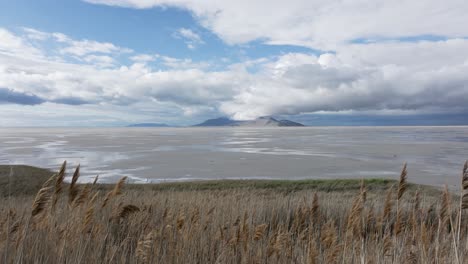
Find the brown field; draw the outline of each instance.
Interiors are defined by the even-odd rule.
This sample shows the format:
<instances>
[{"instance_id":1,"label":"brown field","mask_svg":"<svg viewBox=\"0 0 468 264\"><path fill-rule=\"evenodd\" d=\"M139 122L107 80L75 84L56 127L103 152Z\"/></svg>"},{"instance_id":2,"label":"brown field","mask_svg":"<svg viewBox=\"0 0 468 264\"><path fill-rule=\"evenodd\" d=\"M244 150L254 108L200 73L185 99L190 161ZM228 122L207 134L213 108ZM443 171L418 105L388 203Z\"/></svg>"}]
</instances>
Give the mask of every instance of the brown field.
<instances>
[{"instance_id":1,"label":"brown field","mask_svg":"<svg viewBox=\"0 0 468 264\"><path fill-rule=\"evenodd\" d=\"M153 185L124 185L125 178L114 186L99 184L74 184L80 175L77 169L71 183L64 184L64 166L52 177L47 171L24 167L14 167L14 176L8 177L10 170L0 166L0 213L0 263L259 263L468 263L468 184L467 164L465 164L460 181L460 190L455 193L407 183L406 168L402 169L400 180L313 180L291 181L219 181L188 183L173 183Z\"/></svg>"}]
</instances>

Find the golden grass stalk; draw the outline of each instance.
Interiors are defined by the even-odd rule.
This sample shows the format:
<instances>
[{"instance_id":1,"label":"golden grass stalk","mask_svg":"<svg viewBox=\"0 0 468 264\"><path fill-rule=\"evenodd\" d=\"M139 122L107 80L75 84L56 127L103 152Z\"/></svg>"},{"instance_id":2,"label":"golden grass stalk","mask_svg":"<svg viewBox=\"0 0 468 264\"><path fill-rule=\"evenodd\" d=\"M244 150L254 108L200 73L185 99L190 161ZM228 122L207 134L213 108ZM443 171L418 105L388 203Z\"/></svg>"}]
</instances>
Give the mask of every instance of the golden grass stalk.
<instances>
[{"instance_id":1,"label":"golden grass stalk","mask_svg":"<svg viewBox=\"0 0 468 264\"><path fill-rule=\"evenodd\" d=\"M389 187L387 191L384 203L383 208L382 214L379 220L379 227L383 227L385 224L389 222L391 213L392 213L393 203L393 198L392 200L394 185L393 185Z\"/></svg>"},{"instance_id":2,"label":"golden grass stalk","mask_svg":"<svg viewBox=\"0 0 468 264\"><path fill-rule=\"evenodd\" d=\"M317 259L319 255L319 253L317 250L317 244L314 239L312 239L309 241L308 248L308 263L310 264L314 264L318 263Z\"/></svg>"},{"instance_id":3,"label":"golden grass stalk","mask_svg":"<svg viewBox=\"0 0 468 264\"><path fill-rule=\"evenodd\" d=\"M453 248L456 258L457 263L461 263L459 261L459 256L457 248L457 243L454 232L455 232L453 223L452 218L451 197L450 193L449 193L447 185L445 185L443 194L442 195L442 205L440 213L440 222L443 228L446 228L447 224L448 225L448 229L447 229L451 234L452 239L453 243Z\"/></svg>"},{"instance_id":4,"label":"golden grass stalk","mask_svg":"<svg viewBox=\"0 0 468 264\"><path fill-rule=\"evenodd\" d=\"M407 163L404 163L402 170L400 174L399 183L398 185L397 200L400 200L407 188Z\"/></svg>"},{"instance_id":5,"label":"golden grass stalk","mask_svg":"<svg viewBox=\"0 0 468 264\"><path fill-rule=\"evenodd\" d=\"M267 224L261 224L255 227L255 233L253 238L256 242L257 241L261 240L264 236L268 226Z\"/></svg>"},{"instance_id":6,"label":"golden grass stalk","mask_svg":"<svg viewBox=\"0 0 468 264\"><path fill-rule=\"evenodd\" d=\"M91 224L93 219L94 213L94 205L90 204L90 205L87 209L85 213L85 216L83 222L83 232L85 232L90 229Z\"/></svg>"},{"instance_id":7,"label":"golden grass stalk","mask_svg":"<svg viewBox=\"0 0 468 264\"><path fill-rule=\"evenodd\" d=\"M416 236L417 230L419 229L421 213L420 209L421 205L420 191L418 190L417 190L414 197L413 202L413 209L411 222L413 231L413 240Z\"/></svg>"},{"instance_id":8,"label":"golden grass stalk","mask_svg":"<svg viewBox=\"0 0 468 264\"><path fill-rule=\"evenodd\" d=\"M72 177L71 184L70 182L69 189L69 198L68 203L71 205L75 200L79 192L79 189L77 185L77 181L80 175L80 164L78 164Z\"/></svg>"},{"instance_id":9,"label":"golden grass stalk","mask_svg":"<svg viewBox=\"0 0 468 264\"><path fill-rule=\"evenodd\" d=\"M441 227L445 230L451 231L452 227L453 226L447 226L450 224L451 216L451 204L450 193L449 193L447 185L445 185L444 190L442 194L441 201L441 206L439 216Z\"/></svg>"},{"instance_id":10,"label":"golden grass stalk","mask_svg":"<svg viewBox=\"0 0 468 264\"><path fill-rule=\"evenodd\" d=\"M136 251L136 255L137 259L143 263L150 263L151 256L150 254L151 248L154 242L154 237L156 233L155 231L151 231L145 236L140 240L138 241Z\"/></svg>"},{"instance_id":11,"label":"golden grass stalk","mask_svg":"<svg viewBox=\"0 0 468 264\"><path fill-rule=\"evenodd\" d=\"M178 219L177 217L176 227L177 225L177 230L181 231L184 226L185 222L185 216L183 212L182 211L179 215Z\"/></svg>"},{"instance_id":12,"label":"golden grass stalk","mask_svg":"<svg viewBox=\"0 0 468 264\"><path fill-rule=\"evenodd\" d=\"M461 181L460 200L458 216L457 221L457 233L456 246L457 252L455 253L459 254L458 250L460 250L460 242L461 230L463 218L463 210L468 208L468 160L465 162L462 170Z\"/></svg>"},{"instance_id":13,"label":"golden grass stalk","mask_svg":"<svg viewBox=\"0 0 468 264\"><path fill-rule=\"evenodd\" d=\"M101 207L103 208L107 205L111 198L121 194L121 190L127 178L126 176L121 178L110 192L108 192L103 202Z\"/></svg>"},{"instance_id":14,"label":"golden grass stalk","mask_svg":"<svg viewBox=\"0 0 468 264\"><path fill-rule=\"evenodd\" d=\"M364 179L361 179L360 190L360 194L362 202L365 203L365 202L367 198L367 191L365 186Z\"/></svg>"},{"instance_id":15,"label":"golden grass stalk","mask_svg":"<svg viewBox=\"0 0 468 264\"><path fill-rule=\"evenodd\" d=\"M42 188L46 187L50 187L56 180L57 175L55 174L53 174L42 186Z\"/></svg>"},{"instance_id":16,"label":"golden grass stalk","mask_svg":"<svg viewBox=\"0 0 468 264\"><path fill-rule=\"evenodd\" d=\"M127 177L125 176L121 178L114 187L113 192L112 190L113 196L115 196L120 195L122 190L122 188L124 184L127 179Z\"/></svg>"},{"instance_id":17,"label":"golden grass stalk","mask_svg":"<svg viewBox=\"0 0 468 264\"><path fill-rule=\"evenodd\" d=\"M46 207L51 197L51 191L52 187L44 187L39 190L39 191L36 196L32 205L31 216L34 217L38 215L45 210Z\"/></svg>"},{"instance_id":18,"label":"golden grass stalk","mask_svg":"<svg viewBox=\"0 0 468 264\"><path fill-rule=\"evenodd\" d=\"M399 235L400 234L402 230L404 225L402 217L402 211L400 201L403 195L407 188L407 163L405 162L401 171L399 181L397 193L397 203L396 208L397 212L395 227L395 235Z\"/></svg>"},{"instance_id":19,"label":"golden grass stalk","mask_svg":"<svg viewBox=\"0 0 468 264\"><path fill-rule=\"evenodd\" d=\"M77 206L85 204L89 196L91 189L89 184L87 184L81 191L78 196L74 202L74 206Z\"/></svg>"},{"instance_id":20,"label":"golden grass stalk","mask_svg":"<svg viewBox=\"0 0 468 264\"><path fill-rule=\"evenodd\" d=\"M62 186L64 179L66 170L66 166L67 162L65 161L64 161L57 175L55 183L55 189L52 201L52 209L55 210L56 205L58 201L60 195L62 191Z\"/></svg>"},{"instance_id":21,"label":"golden grass stalk","mask_svg":"<svg viewBox=\"0 0 468 264\"><path fill-rule=\"evenodd\" d=\"M124 219L130 216L130 215L140 211L140 208L134 205L129 204L122 207L119 209L117 217L123 219Z\"/></svg>"},{"instance_id":22,"label":"golden grass stalk","mask_svg":"<svg viewBox=\"0 0 468 264\"><path fill-rule=\"evenodd\" d=\"M311 227L316 226L318 225L319 221L320 214L319 207L319 201L318 196L316 192L314 192L310 216L311 218Z\"/></svg>"},{"instance_id":23,"label":"golden grass stalk","mask_svg":"<svg viewBox=\"0 0 468 264\"><path fill-rule=\"evenodd\" d=\"M97 184L99 177L99 175L97 175L94 179L93 184L92 182L93 185Z\"/></svg>"},{"instance_id":24,"label":"golden grass stalk","mask_svg":"<svg viewBox=\"0 0 468 264\"><path fill-rule=\"evenodd\" d=\"M390 233L386 233L383 239L383 256L388 256L392 254L390 253L394 251L392 249L393 247L393 241L391 237Z\"/></svg>"},{"instance_id":25,"label":"golden grass stalk","mask_svg":"<svg viewBox=\"0 0 468 264\"><path fill-rule=\"evenodd\" d=\"M462 172L461 191L461 202L460 200L461 205L461 209L468 209L468 162L467 160L464 164L464 166ZM461 212L460 215L461 217Z\"/></svg>"},{"instance_id":26,"label":"golden grass stalk","mask_svg":"<svg viewBox=\"0 0 468 264\"><path fill-rule=\"evenodd\" d=\"M97 191L92 197L89 203L92 204L94 204L96 201L100 193L100 191Z\"/></svg>"}]
</instances>

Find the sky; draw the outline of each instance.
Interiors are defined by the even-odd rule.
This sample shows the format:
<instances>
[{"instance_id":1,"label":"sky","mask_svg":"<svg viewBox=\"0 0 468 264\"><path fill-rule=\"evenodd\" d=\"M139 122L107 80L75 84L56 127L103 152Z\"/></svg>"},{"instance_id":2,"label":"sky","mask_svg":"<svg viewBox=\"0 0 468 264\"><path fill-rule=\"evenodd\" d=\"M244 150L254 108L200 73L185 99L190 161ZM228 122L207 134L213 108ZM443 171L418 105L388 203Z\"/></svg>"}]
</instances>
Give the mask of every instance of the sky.
<instances>
[{"instance_id":1,"label":"sky","mask_svg":"<svg viewBox=\"0 0 468 264\"><path fill-rule=\"evenodd\" d=\"M312 125L420 125L468 125L468 1L462 0L250 0L225 1L213 0L14 0L0 0L0 126L123 126L128 124L153 122L174 125L189 125L220 116L243 120L266 116L282 117Z\"/></svg>"}]
</instances>

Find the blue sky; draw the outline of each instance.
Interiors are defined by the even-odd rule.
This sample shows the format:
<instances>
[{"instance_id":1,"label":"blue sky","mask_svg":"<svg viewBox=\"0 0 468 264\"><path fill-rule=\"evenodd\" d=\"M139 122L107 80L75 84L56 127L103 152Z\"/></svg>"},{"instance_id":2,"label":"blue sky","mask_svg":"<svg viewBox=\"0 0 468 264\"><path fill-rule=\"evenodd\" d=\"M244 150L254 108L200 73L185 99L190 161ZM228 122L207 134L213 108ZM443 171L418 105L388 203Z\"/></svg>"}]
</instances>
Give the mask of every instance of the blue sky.
<instances>
[{"instance_id":1,"label":"blue sky","mask_svg":"<svg viewBox=\"0 0 468 264\"><path fill-rule=\"evenodd\" d=\"M468 34L466 13L468 4L455 0L446 1L442 4L435 0L394 2L386 0L352 2L334 1L248 1L98 0L34 1L17 0L0 2L0 126L117 126L142 122L158 122L179 125L193 124L207 118L227 116L237 119L250 119L265 115L282 116L312 124L320 117L327 124L395 124L398 116L424 124L447 124L447 118L454 124L468 123L463 117L467 112L468 90Z\"/></svg>"},{"instance_id":2,"label":"blue sky","mask_svg":"<svg viewBox=\"0 0 468 264\"><path fill-rule=\"evenodd\" d=\"M60 32L68 35L76 39L89 39L101 42L109 42L122 47L129 47L141 53L156 53L178 58L189 58L194 61L216 61L224 65L220 59L228 59L230 63L239 62L248 59L254 59L294 52L318 53L319 52L306 47L287 45L265 45L260 41L255 41L241 45L227 45L215 34L199 25L190 12L179 8L156 7L149 9L133 9L90 4L82 1L67 0L63 1L42 0L36 1L19 0L17 1L5 1L0 12L0 24L13 31L21 33L21 28L28 27L47 32ZM204 43L196 44L196 49L191 49L187 47L188 40L181 36L177 37L177 30L187 29L200 36Z\"/></svg>"}]
</instances>

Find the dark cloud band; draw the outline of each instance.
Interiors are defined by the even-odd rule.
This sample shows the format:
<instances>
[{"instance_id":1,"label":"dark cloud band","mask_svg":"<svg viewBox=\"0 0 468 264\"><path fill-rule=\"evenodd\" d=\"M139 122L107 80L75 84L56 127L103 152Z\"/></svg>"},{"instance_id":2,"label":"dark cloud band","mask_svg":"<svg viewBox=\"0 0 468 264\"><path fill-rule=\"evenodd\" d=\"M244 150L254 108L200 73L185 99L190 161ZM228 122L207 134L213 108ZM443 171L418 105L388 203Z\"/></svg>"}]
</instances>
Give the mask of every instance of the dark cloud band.
<instances>
[{"instance_id":1,"label":"dark cloud band","mask_svg":"<svg viewBox=\"0 0 468 264\"><path fill-rule=\"evenodd\" d=\"M59 98L51 100L47 100L38 96L34 94L30 93L19 92L8 88L0 88L0 104L7 104L30 105L37 105L42 104L46 102L50 102L58 104L73 105L78 105L89 104L89 102L77 97L67 97Z\"/></svg>"},{"instance_id":2,"label":"dark cloud band","mask_svg":"<svg viewBox=\"0 0 468 264\"><path fill-rule=\"evenodd\" d=\"M19 92L6 88L0 88L0 103L20 104L21 105L36 105L41 104L45 102L45 100L41 98L36 95L27 93Z\"/></svg>"}]
</instances>

